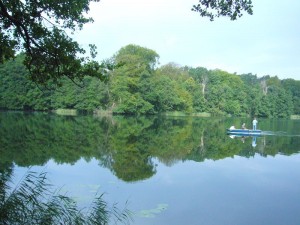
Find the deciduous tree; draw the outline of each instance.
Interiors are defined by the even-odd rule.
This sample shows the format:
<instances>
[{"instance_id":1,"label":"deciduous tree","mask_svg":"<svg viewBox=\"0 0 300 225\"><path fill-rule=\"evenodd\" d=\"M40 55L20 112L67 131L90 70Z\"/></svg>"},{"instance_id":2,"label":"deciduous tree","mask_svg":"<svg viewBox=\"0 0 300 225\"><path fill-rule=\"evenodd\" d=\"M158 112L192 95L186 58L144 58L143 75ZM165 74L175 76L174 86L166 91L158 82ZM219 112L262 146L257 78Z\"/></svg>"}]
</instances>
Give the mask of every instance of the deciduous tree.
<instances>
[{"instance_id":1,"label":"deciduous tree","mask_svg":"<svg viewBox=\"0 0 300 225\"><path fill-rule=\"evenodd\" d=\"M101 65L97 62L85 56L85 50L75 41L68 35L78 29L82 29L83 25L89 22L93 22L92 18L84 17L89 10L89 6L90 2L99 2L99 0L79 0L75 1L67 0L60 0L54 1L42 0L38 1L34 0L0 0L0 64L9 59L14 58L15 54L21 51L25 52L26 57L24 63L30 73L31 80L44 85L50 80L58 84L61 77L67 77L73 80L76 78L82 79L85 75L95 76L101 78L105 78L100 72ZM92 58L96 55L96 49L95 45L90 45L90 49Z\"/></svg>"},{"instance_id":2,"label":"deciduous tree","mask_svg":"<svg viewBox=\"0 0 300 225\"><path fill-rule=\"evenodd\" d=\"M193 5L192 11L199 12L202 17L209 17L211 21L213 21L215 17L225 16L230 18L231 20L235 20L243 15L243 11L247 12L248 14L252 15L253 11L252 8L253 8L251 0L199 0L199 2L197 5Z\"/></svg>"}]
</instances>

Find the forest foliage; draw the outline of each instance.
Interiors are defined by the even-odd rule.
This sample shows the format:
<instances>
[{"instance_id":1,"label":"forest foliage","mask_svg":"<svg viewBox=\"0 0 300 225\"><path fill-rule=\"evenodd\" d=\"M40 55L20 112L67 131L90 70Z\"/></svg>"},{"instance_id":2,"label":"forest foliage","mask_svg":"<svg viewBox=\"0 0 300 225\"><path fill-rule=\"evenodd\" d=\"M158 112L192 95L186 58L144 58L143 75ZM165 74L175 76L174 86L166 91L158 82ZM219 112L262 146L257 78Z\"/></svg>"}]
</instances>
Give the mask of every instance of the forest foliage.
<instances>
[{"instance_id":1,"label":"forest foliage","mask_svg":"<svg viewBox=\"0 0 300 225\"><path fill-rule=\"evenodd\" d=\"M300 115L300 81L291 79L280 80L277 76L273 77L269 75L258 77L252 73L244 74L233 74L219 69L209 70L203 67L195 67L181 66L174 63L159 66L159 55L153 50L131 44L122 48L108 61L112 64L114 69L108 72L108 79L104 82L94 77L87 76L80 80L62 79L61 86L49 83L47 88L32 82L26 69L23 64L24 55L20 54L14 59L0 65L0 109L9 110L32 110L45 111L59 109L72 109L91 112L100 111L106 111L117 114L153 114L169 112L182 112L188 114L202 113L206 112L215 115L274 117L288 117L294 114Z\"/></svg>"},{"instance_id":2,"label":"forest foliage","mask_svg":"<svg viewBox=\"0 0 300 225\"><path fill-rule=\"evenodd\" d=\"M101 0L79 0L75 1L63 0L58 1L40 0L39 1L31 0L21 1L23 0L4 1L0 1L0 65L10 59L14 59L16 54L22 51L24 55L23 63L29 72L29 79L41 85L45 86L49 83L54 83L60 86L62 77L68 77L70 80L79 79L81 82L84 76L92 76L102 80L106 80L106 71L110 70L112 65L105 62L100 63L95 60L97 53L97 47L93 44L89 44L90 52L90 58L86 54L86 50L73 38L71 34L82 29L85 24L93 22L93 18L87 16L90 9L90 3L97 2ZM252 0L232 0L228 1L208 0L199 0L198 4L193 5L192 11L196 12L203 17L209 17L211 21L216 17L224 16L234 20L242 16L244 12L252 15Z\"/></svg>"},{"instance_id":3,"label":"forest foliage","mask_svg":"<svg viewBox=\"0 0 300 225\"><path fill-rule=\"evenodd\" d=\"M88 57L86 51L70 34L82 29L83 25L93 22L93 19L88 17L91 2L99 2L99 0L79 0L71 2L66 0L54 1L43 0L35 1L30 1L15 0L11 1L0 1L0 65L9 59L13 59L18 52L22 51L24 55L23 63L29 73L28 77L33 81L45 86L48 82L59 84L61 77L67 77L72 80L81 78L86 75L97 77L101 79L105 79L105 74L101 73L100 68L106 67L106 65L100 64L94 60L97 53L96 46L89 43L90 51L90 57Z\"/></svg>"}]
</instances>

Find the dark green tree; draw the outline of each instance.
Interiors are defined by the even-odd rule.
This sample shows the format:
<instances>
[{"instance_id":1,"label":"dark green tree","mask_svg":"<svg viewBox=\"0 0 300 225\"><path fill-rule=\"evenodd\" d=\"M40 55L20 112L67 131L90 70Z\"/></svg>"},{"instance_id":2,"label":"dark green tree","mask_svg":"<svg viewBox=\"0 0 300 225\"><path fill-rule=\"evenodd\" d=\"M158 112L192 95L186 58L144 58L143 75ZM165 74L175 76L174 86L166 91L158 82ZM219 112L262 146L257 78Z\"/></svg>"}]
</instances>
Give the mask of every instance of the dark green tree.
<instances>
[{"instance_id":1,"label":"dark green tree","mask_svg":"<svg viewBox=\"0 0 300 225\"><path fill-rule=\"evenodd\" d=\"M81 79L85 76L94 76L102 79L106 78L104 67L111 68L107 63L99 63L90 58L84 57L85 51L82 47L67 34L82 29L83 25L89 22L93 22L93 18L84 17L89 10L89 2L99 2L99 0L79 0L75 1L65 0L52 1L44 0L37 1L33 0L24 1L20 0L0 0L0 64L7 60L15 57L15 54L21 51L25 52L26 57L24 63L26 67L30 72L30 76L31 80L39 84L47 85L49 80L56 84L60 84L60 77L67 77L72 80ZM251 0L232 0L228 1L220 0L199 0L199 4L193 6L192 10L200 13L201 16L208 16L212 21L215 17L224 16L229 17L234 20L241 16L243 11L252 14L252 4ZM90 54L93 59L97 55L96 46L91 44L90 47Z\"/></svg>"},{"instance_id":2,"label":"dark green tree","mask_svg":"<svg viewBox=\"0 0 300 225\"><path fill-rule=\"evenodd\" d=\"M51 101L51 92L46 89L37 87L34 83L28 80L28 72L25 67L22 63L24 59L24 55L20 54L13 60L8 61L4 64L0 65L0 108L4 109L23 110L47 110L52 108Z\"/></svg>"},{"instance_id":3,"label":"dark green tree","mask_svg":"<svg viewBox=\"0 0 300 225\"><path fill-rule=\"evenodd\" d=\"M193 112L193 98L191 94L191 88L189 80L188 71L178 65L174 63L170 63L160 67L155 73L155 77L154 78L156 81L155 93L157 94L157 98L158 102L157 103L162 107L158 107L159 111L176 111ZM167 83L168 79L170 81L168 85Z\"/></svg>"},{"instance_id":4,"label":"dark green tree","mask_svg":"<svg viewBox=\"0 0 300 225\"><path fill-rule=\"evenodd\" d=\"M292 79L284 79L283 81L282 79L282 84L285 90L290 93L293 97L293 100L294 112L292 113L300 115L300 81Z\"/></svg>"},{"instance_id":5,"label":"dark green tree","mask_svg":"<svg viewBox=\"0 0 300 225\"><path fill-rule=\"evenodd\" d=\"M210 112L216 114L222 114L226 113L237 116L241 115L246 106L245 100L246 94L244 91L244 83L238 75L233 74L220 70L214 70L209 72L209 80L206 97L208 104Z\"/></svg>"},{"instance_id":6,"label":"dark green tree","mask_svg":"<svg viewBox=\"0 0 300 225\"><path fill-rule=\"evenodd\" d=\"M292 93L288 90L284 88L277 76L273 77L267 76L265 76L259 79L262 96L261 101L261 103L258 110L260 116L269 117L289 117L293 112L293 98Z\"/></svg>"},{"instance_id":7,"label":"dark green tree","mask_svg":"<svg viewBox=\"0 0 300 225\"><path fill-rule=\"evenodd\" d=\"M189 75L195 79L195 80L201 88L203 96L205 96L205 93L207 85L209 81L209 72L206 68L202 67L199 67L195 68L189 68Z\"/></svg>"},{"instance_id":8,"label":"dark green tree","mask_svg":"<svg viewBox=\"0 0 300 225\"><path fill-rule=\"evenodd\" d=\"M253 12L252 8L253 8L251 0L199 0L199 2L197 5L193 5L192 11L199 12L202 17L209 17L211 21L213 21L215 17L225 16L230 18L231 20L235 20L243 15L243 10L252 16Z\"/></svg>"},{"instance_id":9,"label":"dark green tree","mask_svg":"<svg viewBox=\"0 0 300 225\"><path fill-rule=\"evenodd\" d=\"M255 116L253 115L258 115L258 109L260 105L262 97L262 92L259 85L259 80L256 75L250 73L248 74L244 74L240 75L241 78L244 84L244 88L243 88L245 95L243 96L244 100L244 105L243 103L242 111L247 114L250 115Z\"/></svg>"},{"instance_id":10,"label":"dark green tree","mask_svg":"<svg viewBox=\"0 0 300 225\"><path fill-rule=\"evenodd\" d=\"M146 79L153 74L154 69L158 62L159 56L155 51L135 45L127 45L119 50L115 57L115 63L120 66L113 71L111 76L110 85L112 97L112 107L115 113L121 113L133 114L146 113L153 113L153 105L144 99L140 91L141 86L141 82Z\"/></svg>"},{"instance_id":11,"label":"dark green tree","mask_svg":"<svg viewBox=\"0 0 300 225\"><path fill-rule=\"evenodd\" d=\"M85 57L85 50L75 41L68 35L68 32L73 32L78 29L82 29L83 25L89 22L93 22L92 18L86 18L85 15L89 10L89 6L90 2L97 2L100 0L87 0L71 1L67 0L51 1L43 0L39 1L29 0L31 1L11 0L13 1L0 0L0 64L9 59L14 58L16 52L22 51L25 52L25 59L24 64L29 71L31 80L44 85L50 80L58 84L61 77L67 77L73 80L77 78L81 79L86 75L94 76L104 78L101 72L101 65L97 62L89 58ZM90 49L92 58L96 55L96 49L95 45L90 45Z\"/></svg>"},{"instance_id":12,"label":"dark green tree","mask_svg":"<svg viewBox=\"0 0 300 225\"><path fill-rule=\"evenodd\" d=\"M269 89L267 96L268 105L270 110L271 117L289 117L292 113L293 111L292 96L284 90L284 89L277 86L270 86Z\"/></svg>"}]
</instances>

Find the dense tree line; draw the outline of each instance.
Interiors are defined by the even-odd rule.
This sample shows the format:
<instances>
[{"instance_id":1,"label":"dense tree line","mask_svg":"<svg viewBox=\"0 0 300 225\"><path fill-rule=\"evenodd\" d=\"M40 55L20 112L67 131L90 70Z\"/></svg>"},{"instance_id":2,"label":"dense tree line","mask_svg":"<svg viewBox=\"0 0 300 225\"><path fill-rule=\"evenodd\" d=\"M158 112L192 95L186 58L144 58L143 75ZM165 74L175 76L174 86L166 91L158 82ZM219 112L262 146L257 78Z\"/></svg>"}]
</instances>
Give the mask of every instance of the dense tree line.
<instances>
[{"instance_id":1,"label":"dense tree line","mask_svg":"<svg viewBox=\"0 0 300 225\"><path fill-rule=\"evenodd\" d=\"M261 117L288 117L293 114L300 114L300 81L289 79L280 80L276 77L266 76L259 78L251 73L239 75L217 69L212 71L202 67L195 68L184 66L180 66L174 63L158 66L159 55L153 50L134 45L129 45L120 49L109 61L114 67L108 74L107 82L104 82L94 77L87 76L80 80L63 79L60 86L48 84L46 88L30 81L28 72L23 65L24 55L20 54L14 59L0 66L0 109L15 110L40 110L44 111L58 109L73 109L93 112L97 110L121 114L152 114L168 112L201 113L210 113L214 115L225 115L242 116L255 115Z\"/></svg>"}]
</instances>

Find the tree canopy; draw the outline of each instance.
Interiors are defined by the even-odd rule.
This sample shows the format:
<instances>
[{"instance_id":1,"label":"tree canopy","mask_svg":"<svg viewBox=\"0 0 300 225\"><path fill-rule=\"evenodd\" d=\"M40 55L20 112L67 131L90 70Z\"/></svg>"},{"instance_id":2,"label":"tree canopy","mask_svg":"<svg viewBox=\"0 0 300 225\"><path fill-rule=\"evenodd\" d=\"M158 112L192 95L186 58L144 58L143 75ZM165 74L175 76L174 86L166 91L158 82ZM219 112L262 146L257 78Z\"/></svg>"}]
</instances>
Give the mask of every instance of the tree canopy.
<instances>
[{"instance_id":1,"label":"tree canopy","mask_svg":"<svg viewBox=\"0 0 300 225\"><path fill-rule=\"evenodd\" d=\"M99 0L81 0L75 1L65 0L51 1L45 0L37 1L31 0L27 1L15 0L0 0L0 64L6 60L15 57L15 54L21 51L25 52L25 57L24 64L29 71L30 79L39 84L45 84L49 81L53 81L54 83L58 83L61 77L67 77L73 80L76 78L82 79L83 75L88 75L103 78L102 74L99 72L101 65L97 62L85 56L85 50L67 34L82 29L83 25L89 22L93 22L93 18L87 18L83 15L88 12L90 2L99 2ZM96 55L96 46L90 45L92 58Z\"/></svg>"},{"instance_id":2,"label":"tree canopy","mask_svg":"<svg viewBox=\"0 0 300 225\"><path fill-rule=\"evenodd\" d=\"M24 58L22 54L0 66L0 109L21 110L40 110L44 111L60 109L67 109L94 112L104 111L119 114L150 114L176 112L181 112L189 114L208 113L215 115L223 115L244 116L255 115L261 117L288 117L294 114L300 115L300 94L299 89L300 81L291 79L281 80L276 77L266 76L259 78L251 73L239 75L217 69L211 70L201 67L194 68L185 66L183 67L174 63L158 66L157 63L159 56L156 52L150 49L131 44L120 49L111 59L114 64L114 70L110 71L106 82L102 82L96 77L83 77L80 87L67 79L61 79L62 86L55 89L39 88L33 83L27 79L28 72L22 64Z\"/></svg>"},{"instance_id":3,"label":"tree canopy","mask_svg":"<svg viewBox=\"0 0 300 225\"><path fill-rule=\"evenodd\" d=\"M91 58L85 56L86 51L77 42L73 40L69 34L77 30L81 30L84 24L94 21L86 16L91 2L98 2L101 0L59 0L55 1L43 0L28 0L24 1L20 0L0 0L0 64L3 64L6 60L14 58L17 53L24 52L25 56L24 64L29 72L29 78L38 84L46 85L50 83L59 84L62 77L67 77L73 80L78 79L82 80L85 75L106 79L106 74L104 68L110 67L105 63L99 63L93 59L97 54L95 45L90 44L90 50ZM227 16L234 20L241 16L243 11L252 14L252 6L251 0L199 0L199 4L193 6L193 11L199 12L201 16L208 16L212 20L216 17L223 16Z\"/></svg>"},{"instance_id":4,"label":"tree canopy","mask_svg":"<svg viewBox=\"0 0 300 225\"><path fill-rule=\"evenodd\" d=\"M215 17L225 16L230 18L231 20L235 20L243 15L243 10L252 16L253 12L252 8L253 8L251 0L199 0L199 2L197 5L193 5L192 11L199 12L202 17L209 17L211 21L213 21Z\"/></svg>"}]
</instances>

